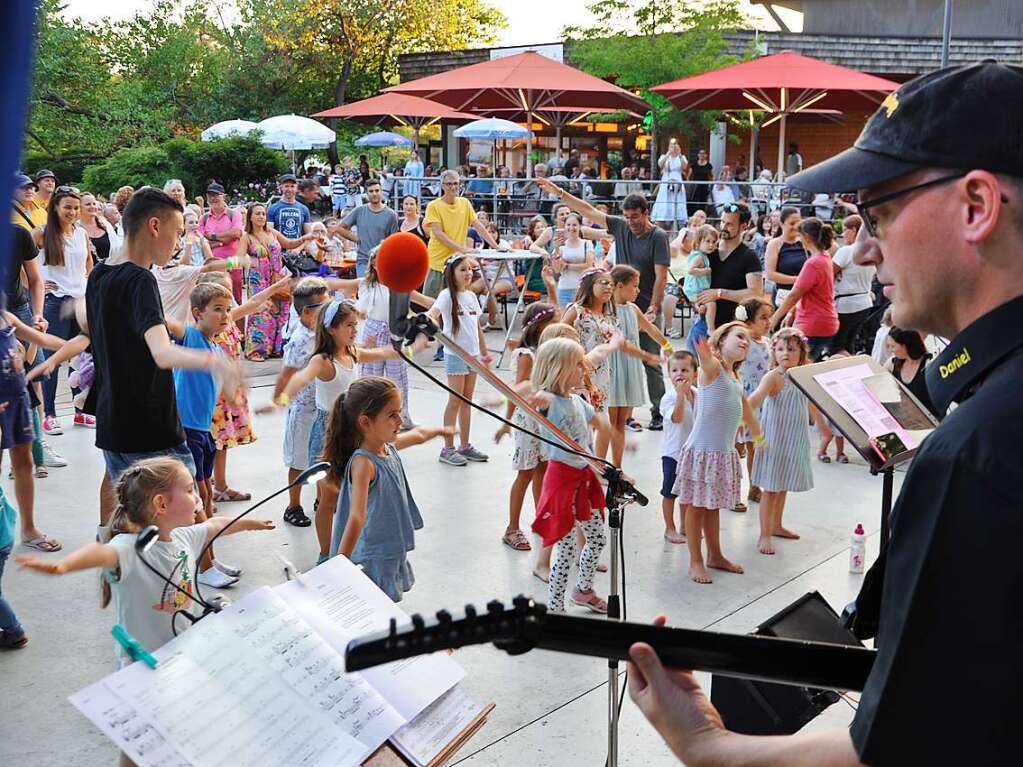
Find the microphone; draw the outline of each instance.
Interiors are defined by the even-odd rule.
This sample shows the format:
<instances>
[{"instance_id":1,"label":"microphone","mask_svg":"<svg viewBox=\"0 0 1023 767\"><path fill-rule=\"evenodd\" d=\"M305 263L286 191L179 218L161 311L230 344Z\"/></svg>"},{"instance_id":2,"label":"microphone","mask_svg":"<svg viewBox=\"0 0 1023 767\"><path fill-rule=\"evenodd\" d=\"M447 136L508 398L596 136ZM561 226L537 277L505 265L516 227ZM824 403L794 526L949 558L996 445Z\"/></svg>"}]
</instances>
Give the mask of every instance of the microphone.
<instances>
[{"instance_id":1,"label":"microphone","mask_svg":"<svg viewBox=\"0 0 1023 767\"><path fill-rule=\"evenodd\" d=\"M204 600L197 594L191 594L158 570L150 563L145 555L158 540L159 530L157 526L151 525L143 529L138 535L134 547L141 562L160 579L185 596L196 601L204 608L205 612L214 612L219 609ZM180 610L192 623L198 619L186 611ZM197 581L198 572L195 572L195 580Z\"/></svg>"},{"instance_id":2,"label":"microphone","mask_svg":"<svg viewBox=\"0 0 1023 767\"><path fill-rule=\"evenodd\" d=\"M198 560L202 559L211 548L215 540L241 519L259 507L280 495L295 486L306 485L319 480L327 475L331 466L329 462L321 461L302 471L294 481L259 501L232 519L219 531L208 540L200 553ZM197 601L207 607L207 602L199 598L201 586L198 576L194 579ZM211 606L208 611L219 612L221 605Z\"/></svg>"}]
</instances>

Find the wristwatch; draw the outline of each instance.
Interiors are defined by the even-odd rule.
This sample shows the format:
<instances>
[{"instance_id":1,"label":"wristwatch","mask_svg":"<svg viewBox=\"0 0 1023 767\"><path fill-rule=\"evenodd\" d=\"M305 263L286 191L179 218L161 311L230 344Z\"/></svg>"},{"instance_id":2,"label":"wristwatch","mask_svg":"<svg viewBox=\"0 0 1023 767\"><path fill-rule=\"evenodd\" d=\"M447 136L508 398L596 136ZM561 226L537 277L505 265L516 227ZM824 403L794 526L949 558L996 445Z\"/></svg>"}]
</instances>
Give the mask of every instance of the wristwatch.
<instances>
[{"instance_id":1,"label":"wristwatch","mask_svg":"<svg viewBox=\"0 0 1023 767\"><path fill-rule=\"evenodd\" d=\"M218 234L215 232L211 233L210 232L209 238L214 241L218 241Z\"/></svg>"}]
</instances>

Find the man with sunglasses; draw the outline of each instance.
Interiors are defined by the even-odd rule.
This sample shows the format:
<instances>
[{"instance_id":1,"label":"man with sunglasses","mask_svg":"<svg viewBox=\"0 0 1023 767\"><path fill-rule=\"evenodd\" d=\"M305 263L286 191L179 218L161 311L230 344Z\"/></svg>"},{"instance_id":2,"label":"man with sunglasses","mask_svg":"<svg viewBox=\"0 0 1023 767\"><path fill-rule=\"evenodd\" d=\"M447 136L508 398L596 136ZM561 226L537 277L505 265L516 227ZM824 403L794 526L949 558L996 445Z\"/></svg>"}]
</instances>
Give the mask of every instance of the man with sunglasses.
<instances>
[{"instance_id":1,"label":"man with sunglasses","mask_svg":"<svg viewBox=\"0 0 1023 767\"><path fill-rule=\"evenodd\" d=\"M884 583L879 605L879 652L850 728L770 738L731 734L690 674L665 671L650 646L634 645L630 694L675 752L690 767L705 765L993 765L1011 762L1019 747L1018 722L1023 711L1023 653L1019 652L1022 516L1019 512L1018 482L1023 473L1023 415L1019 392L1023 372L1023 139L1018 122L1023 111L1023 67L984 62L934 71L904 85L887 97L850 150L790 178L791 185L815 192L857 192L864 223L856 238L856 262L875 265L897 325L953 339L927 369L928 391L941 412L958 405L920 447L905 478L892 516L891 543L875 580Z\"/></svg>"}]
</instances>

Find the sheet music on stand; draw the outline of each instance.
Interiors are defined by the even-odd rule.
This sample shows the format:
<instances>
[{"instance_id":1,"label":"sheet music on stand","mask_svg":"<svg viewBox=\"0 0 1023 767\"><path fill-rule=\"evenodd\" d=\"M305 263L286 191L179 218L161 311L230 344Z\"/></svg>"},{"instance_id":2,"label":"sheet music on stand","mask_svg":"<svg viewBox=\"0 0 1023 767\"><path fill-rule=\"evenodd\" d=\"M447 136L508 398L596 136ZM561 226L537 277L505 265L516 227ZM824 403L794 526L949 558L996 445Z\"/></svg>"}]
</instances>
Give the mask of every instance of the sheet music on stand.
<instances>
[{"instance_id":1,"label":"sheet music on stand","mask_svg":"<svg viewBox=\"0 0 1023 767\"><path fill-rule=\"evenodd\" d=\"M911 458L922 441L937 425L937 421L899 380L869 356L860 355L832 359L825 362L793 368L789 373L791 380L823 413L843 437L849 441L876 473ZM898 436L905 448L884 460L880 457L871 441L890 433Z\"/></svg>"},{"instance_id":2,"label":"sheet music on stand","mask_svg":"<svg viewBox=\"0 0 1023 767\"><path fill-rule=\"evenodd\" d=\"M285 585L258 589L227 609L205 619L152 654L160 661L156 670L137 662L71 696L70 701L141 767L304 765L359 765L390 739L416 764L436 764L435 758L462 744L466 729L479 726L491 708L474 703L457 685L465 671L444 653L383 666L365 674L346 674L342 648L359 633L385 628L392 617L404 626L411 620L348 560L340 556ZM215 719L195 714L204 711L218 711Z\"/></svg>"}]
</instances>

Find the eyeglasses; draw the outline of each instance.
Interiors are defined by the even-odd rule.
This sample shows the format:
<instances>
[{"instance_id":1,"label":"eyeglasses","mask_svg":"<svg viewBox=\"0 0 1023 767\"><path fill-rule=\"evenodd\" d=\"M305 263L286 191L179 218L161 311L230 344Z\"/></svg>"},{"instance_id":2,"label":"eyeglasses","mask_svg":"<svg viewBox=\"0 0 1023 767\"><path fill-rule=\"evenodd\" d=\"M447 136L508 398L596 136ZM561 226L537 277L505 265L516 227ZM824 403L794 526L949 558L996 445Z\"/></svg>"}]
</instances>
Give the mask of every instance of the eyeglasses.
<instances>
[{"instance_id":1,"label":"eyeglasses","mask_svg":"<svg viewBox=\"0 0 1023 767\"><path fill-rule=\"evenodd\" d=\"M70 186L60 186L55 189L55 195L63 195L70 196L79 197L80 193L78 189Z\"/></svg>"},{"instance_id":2,"label":"eyeglasses","mask_svg":"<svg viewBox=\"0 0 1023 767\"><path fill-rule=\"evenodd\" d=\"M957 174L944 176L915 185L869 200L858 200L855 204L857 211L861 217L870 236L876 239L881 239L879 220L868 211L872 208L891 202L914 192L933 187L953 181L963 177L965 173ZM1003 202L1008 201L1003 195Z\"/></svg>"},{"instance_id":3,"label":"eyeglasses","mask_svg":"<svg viewBox=\"0 0 1023 767\"><path fill-rule=\"evenodd\" d=\"M304 309L309 309L314 310L319 308L323 306L323 305L328 302L324 301L320 301L322 302L307 305Z\"/></svg>"},{"instance_id":4,"label":"eyeglasses","mask_svg":"<svg viewBox=\"0 0 1023 767\"><path fill-rule=\"evenodd\" d=\"M460 184L460 182L442 182L442 186L446 187L450 186L454 187L458 187Z\"/></svg>"},{"instance_id":5,"label":"eyeglasses","mask_svg":"<svg viewBox=\"0 0 1023 767\"><path fill-rule=\"evenodd\" d=\"M613 287L613 282L610 280L604 279L602 280L595 280L594 284L601 287Z\"/></svg>"}]
</instances>

